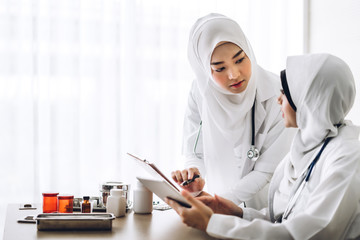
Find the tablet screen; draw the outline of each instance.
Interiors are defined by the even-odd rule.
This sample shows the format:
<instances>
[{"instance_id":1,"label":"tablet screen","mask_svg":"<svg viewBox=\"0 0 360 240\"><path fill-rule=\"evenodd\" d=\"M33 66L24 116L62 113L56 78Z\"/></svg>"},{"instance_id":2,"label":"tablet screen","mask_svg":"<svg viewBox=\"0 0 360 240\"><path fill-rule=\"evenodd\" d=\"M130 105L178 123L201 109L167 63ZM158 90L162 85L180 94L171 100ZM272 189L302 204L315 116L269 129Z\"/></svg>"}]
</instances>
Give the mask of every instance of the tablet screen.
<instances>
[{"instance_id":1,"label":"tablet screen","mask_svg":"<svg viewBox=\"0 0 360 240\"><path fill-rule=\"evenodd\" d=\"M179 191L175 189L169 184L164 180L147 179L145 178L137 177L138 180L147 188L152 192L154 193L160 198L161 198L164 202L166 197L173 200L177 202L182 206L190 208L191 204L181 195Z\"/></svg>"}]
</instances>

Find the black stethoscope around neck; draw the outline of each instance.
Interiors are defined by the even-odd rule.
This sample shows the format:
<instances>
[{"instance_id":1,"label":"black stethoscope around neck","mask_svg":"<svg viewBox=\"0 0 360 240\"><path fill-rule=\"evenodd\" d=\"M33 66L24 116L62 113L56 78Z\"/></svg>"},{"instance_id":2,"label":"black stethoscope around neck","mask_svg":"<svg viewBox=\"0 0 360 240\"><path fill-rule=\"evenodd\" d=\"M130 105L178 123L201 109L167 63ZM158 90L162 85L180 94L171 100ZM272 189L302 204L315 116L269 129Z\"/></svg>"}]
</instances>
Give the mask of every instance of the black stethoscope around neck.
<instances>
[{"instance_id":1,"label":"black stethoscope around neck","mask_svg":"<svg viewBox=\"0 0 360 240\"><path fill-rule=\"evenodd\" d=\"M307 169L303 174L300 181L299 181L297 186L295 186L295 190L290 198L290 199L283 214L278 217L280 218L276 219L276 223L280 223L284 220L286 220L292 211L304 188L307 183L308 182L312 172L321 155L325 148L332 138L333 137L329 137L325 139L323 144L320 150L317 154L316 156L310 164Z\"/></svg>"},{"instance_id":2,"label":"black stethoscope around neck","mask_svg":"<svg viewBox=\"0 0 360 240\"><path fill-rule=\"evenodd\" d=\"M255 99L252 108L252 136L250 149L247 152L247 158L250 160L255 162L259 158L260 154L258 149L256 148L255 143L255 104L256 100Z\"/></svg>"}]
</instances>

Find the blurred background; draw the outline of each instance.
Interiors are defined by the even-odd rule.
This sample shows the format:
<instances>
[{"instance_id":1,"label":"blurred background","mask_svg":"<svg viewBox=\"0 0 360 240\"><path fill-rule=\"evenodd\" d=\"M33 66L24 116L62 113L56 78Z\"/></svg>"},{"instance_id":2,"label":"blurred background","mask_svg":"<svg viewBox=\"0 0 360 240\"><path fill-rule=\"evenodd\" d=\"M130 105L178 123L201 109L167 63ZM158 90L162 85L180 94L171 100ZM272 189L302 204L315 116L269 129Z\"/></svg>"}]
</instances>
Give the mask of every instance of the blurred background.
<instances>
[{"instance_id":1,"label":"blurred background","mask_svg":"<svg viewBox=\"0 0 360 240\"><path fill-rule=\"evenodd\" d=\"M42 192L53 191L72 194L79 197L86 195L99 196L99 185L106 181L122 181L135 185L135 176L143 174L143 170L126 156L127 152L137 154L153 162L169 177L172 170L182 169L182 127L189 89L194 76L187 59L188 35L191 27L197 19L211 12L220 13L237 20L251 43L259 65L277 74L285 68L286 56L306 53L329 52L342 58L350 65L356 80L358 90L360 86L360 27L360 2L356 0L185 0L177 1L161 0L0 0L0 196L0 238L3 231L7 203L41 203ZM358 95L349 116L356 124L360 124L360 103Z\"/></svg>"}]
</instances>

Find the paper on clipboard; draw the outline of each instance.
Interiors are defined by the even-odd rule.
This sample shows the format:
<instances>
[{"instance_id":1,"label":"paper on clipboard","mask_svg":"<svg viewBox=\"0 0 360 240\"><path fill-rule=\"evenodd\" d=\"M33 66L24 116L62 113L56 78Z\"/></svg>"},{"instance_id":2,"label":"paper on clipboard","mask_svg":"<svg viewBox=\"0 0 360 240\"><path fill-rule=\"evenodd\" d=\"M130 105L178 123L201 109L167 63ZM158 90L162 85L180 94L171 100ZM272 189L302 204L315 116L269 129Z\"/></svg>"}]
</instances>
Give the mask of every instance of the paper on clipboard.
<instances>
[{"instance_id":1,"label":"paper on clipboard","mask_svg":"<svg viewBox=\"0 0 360 240\"><path fill-rule=\"evenodd\" d=\"M143 166L144 169L154 177L163 179L167 182L178 191L180 192L180 191L165 175L156 167L154 163L151 163L145 159L142 159L132 154L128 153L127 154L139 162L141 166Z\"/></svg>"}]
</instances>

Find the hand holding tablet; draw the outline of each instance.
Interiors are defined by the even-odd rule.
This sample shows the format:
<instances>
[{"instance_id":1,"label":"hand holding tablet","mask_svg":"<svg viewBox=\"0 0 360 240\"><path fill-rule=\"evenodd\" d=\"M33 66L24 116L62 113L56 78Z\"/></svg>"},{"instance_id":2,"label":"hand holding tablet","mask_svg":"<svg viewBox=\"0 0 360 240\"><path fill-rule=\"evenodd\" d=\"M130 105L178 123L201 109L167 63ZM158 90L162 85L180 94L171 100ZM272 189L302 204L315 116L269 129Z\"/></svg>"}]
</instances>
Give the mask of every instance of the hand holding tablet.
<instances>
[{"instance_id":1,"label":"hand holding tablet","mask_svg":"<svg viewBox=\"0 0 360 240\"><path fill-rule=\"evenodd\" d=\"M189 208L191 207L191 204L182 196L178 190L174 188L168 183L164 180L147 179L145 178L137 177L138 180L146 187L164 201L165 201L165 198L168 198L177 202L182 206Z\"/></svg>"}]
</instances>

